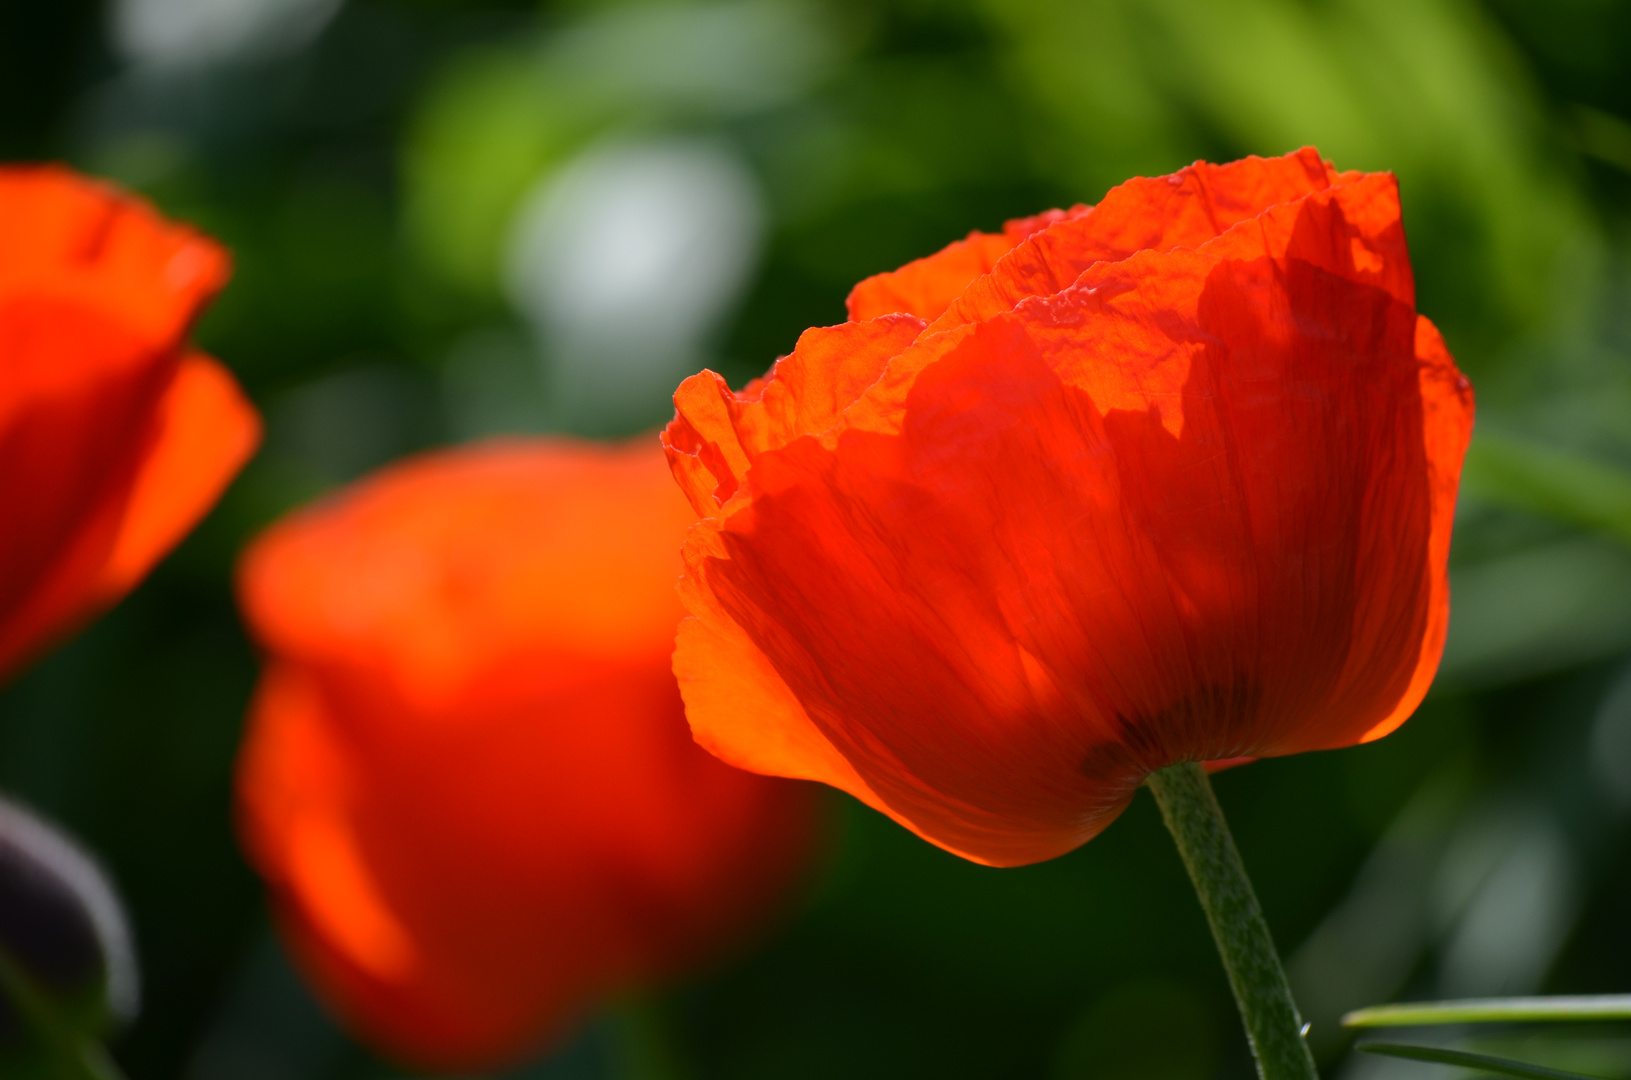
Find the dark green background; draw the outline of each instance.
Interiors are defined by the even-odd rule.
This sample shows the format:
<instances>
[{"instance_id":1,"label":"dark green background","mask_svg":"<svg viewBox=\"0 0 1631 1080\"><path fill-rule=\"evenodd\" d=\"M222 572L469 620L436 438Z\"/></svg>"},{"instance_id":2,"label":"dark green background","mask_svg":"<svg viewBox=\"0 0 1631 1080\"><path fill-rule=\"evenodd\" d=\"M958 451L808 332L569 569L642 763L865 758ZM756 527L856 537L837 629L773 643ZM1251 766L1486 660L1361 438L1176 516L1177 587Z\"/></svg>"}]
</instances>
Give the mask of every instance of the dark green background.
<instances>
[{"instance_id":1,"label":"dark green background","mask_svg":"<svg viewBox=\"0 0 1631 1080\"><path fill-rule=\"evenodd\" d=\"M84 0L0 3L0 158L62 160L124 181L231 246L238 273L198 334L239 375L268 418L267 445L204 525L121 606L0 693L0 786L73 829L105 860L130 906L144 971L144 1010L112 1046L134 1080L322 1080L400 1075L339 1035L303 993L272 944L259 887L233 847L231 765L255 665L228 590L233 557L248 537L281 512L401 454L451 441L446 367L463 342L526 340L495 277L502 225L530 182L607 135L701 134L732 148L760 179L768 212L765 248L753 280L714 342L712 363L738 382L759 373L808 326L839 321L850 284L1006 218L1097 197L1126 176L1315 143L1341 167L1398 171L1424 311L1436 320L1480 393L1480 437L1509 457L1470 468L1454 555L1456 614L1443 676L1417 718L1382 744L1242 767L1216 782L1331 1071L1354 1068L1333 1019L1341 1009L1397 995L1631 989L1631 667L1631 510L1621 472L1631 461L1631 3L1503 0L991 0L807 3L795 12L818 62L787 94L747 109L625 88L614 58L594 88L559 60L562 35L616 22L618 5L351 0L315 40L293 51L156 74L118 55L105 32L109 13ZM526 1075L542 1078L1078 1078L1180 1080L1249 1076L1250 1064L1204 924L1151 804L1143 797L1100 839L1055 863L1000 872L963 863L837 796L831 856L777 936L688 985L609 1009ZM1631 1077L1631 1038L1597 1027L1588 1041L1523 1047L1533 1057ZM545 405L523 427L635 432L661 421L660 408L612 403L597 417L561 417ZM1427 1076L1436 1067L1377 1062L1370 1073Z\"/></svg>"}]
</instances>

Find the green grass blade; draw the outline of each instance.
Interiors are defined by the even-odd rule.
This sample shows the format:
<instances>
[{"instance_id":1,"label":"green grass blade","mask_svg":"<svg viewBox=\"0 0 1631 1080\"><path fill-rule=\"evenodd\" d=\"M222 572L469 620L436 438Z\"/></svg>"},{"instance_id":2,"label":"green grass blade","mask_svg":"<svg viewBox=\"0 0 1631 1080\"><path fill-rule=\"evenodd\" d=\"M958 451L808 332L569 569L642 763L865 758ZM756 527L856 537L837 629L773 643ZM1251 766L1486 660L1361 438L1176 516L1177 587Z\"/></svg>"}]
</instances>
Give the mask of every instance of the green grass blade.
<instances>
[{"instance_id":1,"label":"green grass blade","mask_svg":"<svg viewBox=\"0 0 1631 1080\"><path fill-rule=\"evenodd\" d=\"M1603 1080L1605 1079L1487 1055L1434 1047L1381 1043L1365 1043L1355 1047L1360 1051L1407 1059L1461 1067L1500 1076L1514 1077L1520 1080Z\"/></svg>"},{"instance_id":2,"label":"green grass blade","mask_svg":"<svg viewBox=\"0 0 1631 1080\"><path fill-rule=\"evenodd\" d=\"M1380 1005L1349 1012L1341 1019L1344 1027L1371 1027L1500 1022L1548 1022L1631 1019L1631 994L1472 999Z\"/></svg>"},{"instance_id":3,"label":"green grass blade","mask_svg":"<svg viewBox=\"0 0 1631 1080\"><path fill-rule=\"evenodd\" d=\"M1631 544L1631 471L1583 454L1483 431L1474 437L1467 453L1462 484L1464 490L1478 497L1570 524L1606 533Z\"/></svg>"}]
</instances>

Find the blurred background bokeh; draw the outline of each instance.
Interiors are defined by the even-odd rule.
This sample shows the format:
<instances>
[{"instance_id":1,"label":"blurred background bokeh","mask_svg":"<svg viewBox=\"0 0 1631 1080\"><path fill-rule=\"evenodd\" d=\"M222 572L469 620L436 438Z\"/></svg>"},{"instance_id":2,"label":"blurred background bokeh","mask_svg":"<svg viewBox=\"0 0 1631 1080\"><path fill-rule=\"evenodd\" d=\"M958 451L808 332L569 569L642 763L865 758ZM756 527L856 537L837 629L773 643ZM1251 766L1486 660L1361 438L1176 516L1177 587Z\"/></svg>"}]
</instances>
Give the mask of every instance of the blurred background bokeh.
<instances>
[{"instance_id":1,"label":"blurred background bokeh","mask_svg":"<svg viewBox=\"0 0 1631 1080\"><path fill-rule=\"evenodd\" d=\"M849 285L1007 218L1098 197L1126 176L1314 144L1341 167L1398 172L1423 311L1437 321L1480 397L1453 558L1454 617L1443 671L1418 717L1381 744L1242 767L1217 781L1330 1075L1437 1076L1436 1067L1353 1058L1335 1020L1344 1009L1389 998L1631 990L1631 3L1617 0L729 0L714 3L472 0L6 0L0 3L0 159L60 159L127 185L226 241L238 261L235 279L199 330L202 343L237 372L268 417L267 445L204 525L127 602L0 693L0 787L72 828L105 861L129 904L143 976L141 1014L112 1044L133 1080L357 1080L404 1075L347 1039L306 995L272 939L260 890L232 842L230 770L256 665L228 591L235 552L275 516L402 454L497 433L565 431L612 437L655 427L680 376L709 365L738 384L762 372L807 326L840 322ZM1043 866L997 871L964 863L836 796L829 863L766 947L646 1001L617 1004L516 1076L547 1080L974 1078L1205 1080L1251 1075L1226 983L1178 860L1147 799L1082 851ZM1606 1027L1502 1047L1562 1066L1631 1077L1631 1031Z\"/></svg>"}]
</instances>

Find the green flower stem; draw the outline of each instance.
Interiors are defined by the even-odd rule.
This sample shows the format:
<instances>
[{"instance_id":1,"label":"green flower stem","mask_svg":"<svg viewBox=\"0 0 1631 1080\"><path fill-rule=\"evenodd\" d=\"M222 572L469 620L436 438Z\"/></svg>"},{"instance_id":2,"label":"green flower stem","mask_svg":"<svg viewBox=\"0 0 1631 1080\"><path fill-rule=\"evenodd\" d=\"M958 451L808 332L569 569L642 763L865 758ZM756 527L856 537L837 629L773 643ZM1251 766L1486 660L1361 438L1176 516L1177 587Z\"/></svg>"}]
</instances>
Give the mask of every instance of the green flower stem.
<instances>
[{"instance_id":1,"label":"green flower stem","mask_svg":"<svg viewBox=\"0 0 1631 1080\"><path fill-rule=\"evenodd\" d=\"M26 1024L34 1030L49 1050L59 1076L66 1080L123 1080L122 1073L100 1045L76 1033L8 949L0 946L0 990L15 1006Z\"/></svg>"},{"instance_id":2,"label":"green flower stem","mask_svg":"<svg viewBox=\"0 0 1631 1080\"><path fill-rule=\"evenodd\" d=\"M1302 1022L1263 915L1206 773L1199 763L1183 763L1156 771L1147 780L1195 888L1219 949L1262 1080L1318 1080L1315 1065L1302 1033Z\"/></svg>"}]
</instances>

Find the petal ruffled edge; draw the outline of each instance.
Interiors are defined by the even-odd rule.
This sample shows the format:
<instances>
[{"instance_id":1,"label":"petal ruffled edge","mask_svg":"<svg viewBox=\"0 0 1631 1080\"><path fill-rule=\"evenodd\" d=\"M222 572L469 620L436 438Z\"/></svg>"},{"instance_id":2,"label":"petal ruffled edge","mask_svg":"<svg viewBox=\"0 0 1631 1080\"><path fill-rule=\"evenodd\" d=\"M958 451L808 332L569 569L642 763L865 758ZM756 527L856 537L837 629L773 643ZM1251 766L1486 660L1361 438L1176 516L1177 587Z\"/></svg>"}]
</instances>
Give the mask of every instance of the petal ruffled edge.
<instances>
[{"instance_id":1,"label":"petal ruffled edge","mask_svg":"<svg viewBox=\"0 0 1631 1080\"><path fill-rule=\"evenodd\" d=\"M955 241L934 254L910 262L896 270L872 275L854 286L846 299L846 308L851 322L859 322L893 313L907 313L929 321L936 318L974 281L990 271L997 261L1013 247L1014 241L1004 234L973 231L964 239Z\"/></svg>"},{"instance_id":2,"label":"petal ruffled edge","mask_svg":"<svg viewBox=\"0 0 1631 1080\"><path fill-rule=\"evenodd\" d=\"M934 324L887 364L884 371L822 436L830 443L848 429L897 434L904 420L906 405L918 375L980 328L1006 324L1009 320L1071 328L1096 308L1114 308L1143 298L1156 307L1193 303L1207 271L1224 260L1295 255L1343 277L1380 287L1403 302L1414 304L1414 289L1402 225L1396 178L1391 173L1341 174L1341 182L1301 199L1275 204L1198 246L1143 250L1121 260L1101 260L1086 269L1067 287L1050 295L1026 297L1012 308L975 322L938 329ZM1061 378L1091 393L1101 408L1160 408L1168 423L1179 424L1172 394L1181 384L1188 364L1175 352L1156 380L1157 363L1131 384L1125 379L1126 358L1117 368L1081 362L1091 351L1059 349ZM1346 229L1300 229L1306 211L1313 211L1327 227L1340 215ZM1116 387L1125 385L1131 392L1117 396Z\"/></svg>"},{"instance_id":3,"label":"petal ruffled edge","mask_svg":"<svg viewBox=\"0 0 1631 1080\"><path fill-rule=\"evenodd\" d=\"M910 262L896 270L876 274L857 284L845 300L850 321L859 322L898 312L933 322L976 280L989 272L1006 253L1032 234L1087 213L1093 208L1079 203L1067 210L1052 210L1033 216L1006 222L1001 233L970 232L964 239L955 241L933 254Z\"/></svg>"},{"instance_id":4,"label":"petal ruffled edge","mask_svg":"<svg viewBox=\"0 0 1631 1080\"><path fill-rule=\"evenodd\" d=\"M933 320L928 332L942 332L997 316L1031 297L1052 295L1067 288L1096 262L1120 262L1140 252L1199 246L1276 205L1301 199L1359 177L1358 173L1340 174L1313 149L1308 147L1273 159L1252 156L1217 166L1200 160L1164 177L1136 177L1110 190L1090 212L1052 222L1004 254L988 273L978 277Z\"/></svg>"},{"instance_id":5,"label":"petal ruffled edge","mask_svg":"<svg viewBox=\"0 0 1631 1080\"><path fill-rule=\"evenodd\" d=\"M1091 268L1180 247L1205 247L1261 218L1274 207L1296 203L1323 192L1385 178L1393 195L1391 224L1397 229L1396 188L1387 174L1340 173L1312 147L1276 158L1251 157L1218 166L1199 161L1167 177L1135 178L1113 189L1097 206L1078 205L1008 222L1002 235L976 232L935 254L857 284L849 299L850 323L805 331L793 353L779 360L768 375L734 394L721 376L707 370L684 381L674 395L676 415L662 437L677 482L700 515L716 514L738 491L754 459L804 434L823 434L845 419L870 428L877 418L844 417L847 410L880 382L904 391L920 368L947 347L910 350L916 341L953 332L1011 310L1023 301L1076 287ZM1388 222L1355 222L1373 233ZM915 363L891 362L911 350ZM1353 199L1352 209L1366 215L1369 209Z\"/></svg>"},{"instance_id":6,"label":"petal ruffled edge","mask_svg":"<svg viewBox=\"0 0 1631 1080\"><path fill-rule=\"evenodd\" d=\"M801 435L821 433L838 422L845 410L877 380L891 359L909 346L922 332L924 321L912 315L892 314L864 321L806 330L792 354L779 359L769 374L736 394L721 376L707 370L686 379L674 393L676 414L661 436L674 477L699 515L713 515L734 496L753 461L768 450L779 448Z\"/></svg>"}]
</instances>

